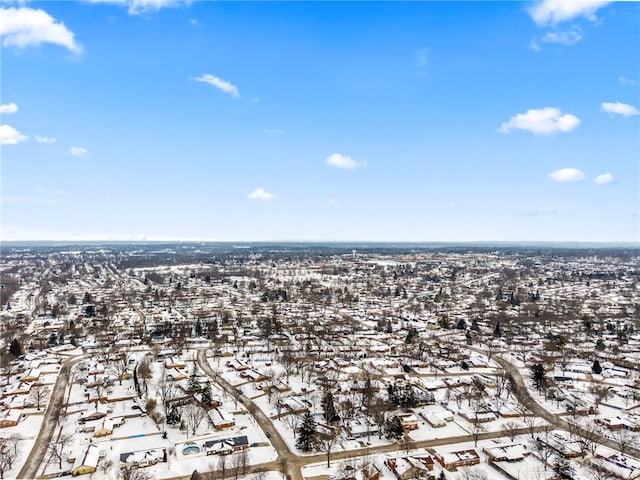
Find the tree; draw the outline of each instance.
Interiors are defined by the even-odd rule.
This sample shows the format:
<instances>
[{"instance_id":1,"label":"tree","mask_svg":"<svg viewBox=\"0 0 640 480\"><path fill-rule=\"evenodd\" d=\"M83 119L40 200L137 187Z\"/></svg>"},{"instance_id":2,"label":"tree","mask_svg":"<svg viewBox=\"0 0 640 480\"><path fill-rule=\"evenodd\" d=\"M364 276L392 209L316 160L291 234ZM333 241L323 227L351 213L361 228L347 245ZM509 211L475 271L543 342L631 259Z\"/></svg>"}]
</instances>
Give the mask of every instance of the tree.
<instances>
[{"instance_id":1,"label":"tree","mask_svg":"<svg viewBox=\"0 0 640 480\"><path fill-rule=\"evenodd\" d=\"M598 359L595 359L595 360L592 366L592 373L597 374L599 374L598 375L602 373L602 368Z\"/></svg>"},{"instance_id":2,"label":"tree","mask_svg":"<svg viewBox=\"0 0 640 480\"><path fill-rule=\"evenodd\" d=\"M18 455L18 440L15 436L13 441L11 437L7 438L0 438L0 479L3 479L5 474L12 468L13 464L16 459Z\"/></svg>"},{"instance_id":3,"label":"tree","mask_svg":"<svg viewBox=\"0 0 640 480\"><path fill-rule=\"evenodd\" d=\"M190 477L190 480L201 480L202 478L201 474L199 473L197 469L193 471Z\"/></svg>"},{"instance_id":4,"label":"tree","mask_svg":"<svg viewBox=\"0 0 640 480\"><path fill-rule=\"evenodd\" d=\"M338 420L336 411L332 392L328 389L327 389L322 401L322 404L324 411L325 420L330 423L334 422L334 421Z\"/></svg>"},{"instance_id":5,"label":"tree","mask_svg":"<svg viewBox=\"0 0 640 480\"><path fill-rule=\"evenodd\" d=\"M307 411L303 417L297 441L295 446L304 452L308 452L314 449L317 444L317 434L316 423L311 413Z\"/></svg>"},{"instance_id":6,"label":"tree","mask_svg":"<svg viewBox=\"0 0 640 480\"><path fill-rule=\"evenodd\" d=\"M396 415L387 419L384 426L385 436L390 439L398 439L402 438L404 432L402 426L400 418Z\"/></svg>"},{"instance_id":7,"label":"tree","mask_svg":"<svg viewBox=\"0 0 640 480\"><path fill-rule=\"evenodd\" d=\"M20 356L24 353L22 345L18 339L14 338L11 342L9 348L9 353L15 357L19 357Z\"/></svg>"},{"instance_id":8,"label":"tree","mask_svg":"<svg viewBox=\"0 0 640 480\"><path fill-rule=\"evenodd\" d=\"M212 399L213 401L211 386L209 382L207 382L203 388L202 386L201 393L201 401L203 405L207 409L211 407Z\"/></svg>"},{"instance_id":9,"label":"tree","mask_svg":"<svg viewBox=\"0 0 640 480\"><path fill-rule=\"evenodd\" d=\"M30 397L36 404L37 410L40 411L41 403L45 401L49 398L50 393L50 389L46 385L40 384L34 384L30 390Z\"/></svg>"},{"instance_id":10,"label":"tree","mask_svg":"<svg viewBox=\"0 0 640 480\"><path fill-rule=\"evenodd\" d=\"M546 372L543 365L539 363L535 363L531 368L531 379L533 380L534 386L538 392L546 387L546 383L547 379L546 376Z\"/></svg>"},{"instance_id":11,"label":"tree","mask_svg":"<svg viewBox=\"0 0 640 480\"><path fill-rule=\"evenodd\" d=\"M630 448L634 448L637 444L637 438L635 434L628 430L623 428L623 429L616 431L613 435L613 439L618 445L619 449L622 454L625 454Z\"/></svg>"},{"instance_id":12,"label":"tree","mask_svg":"<svg viewBox=\"0 0 640 480\"><path fill-rule=\"evenodd\" d=\"M194 404L189 404L184 408L182 417L185 423L187 430L187 435L190 430L192 435L195 435L198 428L205 416L205 411L201 407Z\"/></svg>"},{"instance_id":13,"label":"tree","mask_svg":"<svg viewBox=\"0 0 640 480\"><path fill-rule=\"evenodd\" d=\"M574 480L575 471L572 465L569 460L562 456L556 456L552 469L556 476L555 478L561 480Z\"/></svg>"},{"instance_id":14,"label":"tree","mask_svg":"<svg viewBox=\"0 0 640 480\"><path fill-rule=\"evenodd\" d=\"M512 421L508 421L510 422L507 422L503 425L503 429L510 439L512 441L514 441L514 439L517 433L518 428L518 424Z\"/></svg>"},{"instance_id":15,"label":"tree","mask_svg":"<svg viewBox=\"0 0 640 480\"><path fill-rule=\"evenodd\" d=\"M145 393L147 393L147 386L148 382L153 376L149 362L148 358L145 356L138 364L137 371L137 375L142 381Z\"/></svg>"},{"instance_id":16,"label":"tree","mask_svg":"<svg viewBox=\"0 0 640 480\"><path fill-rule=\"evenodd\" d=\"M320 442L324 451L326 452L327 458L327 468L330 468L331 464L330 465L331 452L333 447L337 441L336 437L333 435L329 435L322 438Z\"/></svg>"},{"instance_id":17,"label":"tree","mask_svg":"<svg viewBox=\"0 0 640 480\"><path fill-rule=\"evenodd\" d=\"M201 387L200 388L200 384L198 380L197 369L196 365L194 364L192 368L192 371L190 375L188 383L189 389L192 392L199 392Z\"/></svg>"},{"instance_id":18,"label":"tree","mask_svg":"<svg viewBox=\"0 0 640 480\"><path fill-rule=\"evenodd\" d=\"M596 412L597 412L601 403L607 399L610 395L610 390L608 386L604 385L600 385L593 383L590 387L590 393L593 395L594 399L595 408Z\"/></svg>"},{"instance_id":19,"label":"tree","mask_svg":"<svg viewBox=\"0 0 640 480\"><path fill-rule=\"evenodd\" d=\"M68 433L60 433L57 439L52 440L48 447L49 459L50 462L52 458L58 460L58 468L62 469L62 462L65 457L64 453L67 448L73 441L73 435Z\"/></svg>"},{"instance_id":20,"label":"tree","mask_svg":"<svg viewBox=\"0 0 640 480\"><path fill-rule=\"evenodd\" d=\"M113 370L118 378L120 386L122 385L122 381L127 371L127 365L126 358L121 353L114 361L113 359L112 366Z\"/></svg>"}]
</instances>

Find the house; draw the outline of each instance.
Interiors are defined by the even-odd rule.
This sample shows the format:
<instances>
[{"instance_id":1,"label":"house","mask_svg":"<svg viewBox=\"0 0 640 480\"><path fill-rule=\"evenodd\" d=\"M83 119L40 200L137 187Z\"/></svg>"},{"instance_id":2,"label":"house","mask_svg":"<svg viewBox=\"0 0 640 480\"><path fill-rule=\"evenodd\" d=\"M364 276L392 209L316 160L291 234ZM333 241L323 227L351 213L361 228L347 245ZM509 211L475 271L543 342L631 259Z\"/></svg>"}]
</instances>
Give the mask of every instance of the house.
<instances>
[{"instance_id":1,"label":"house","mask_svg":"<svg viewBox=\"0 0 640 480\"><path fill-rule=\"evenodd\" d=\"M16 426L20 420L21 416L20 410L10 409L0 413L0 428L4 428L14 426Z\"/></svg>"},{"instance_id":2,"label":"house","mask_svg":"<svg viewBox=\"0 0 640 480\"><path fill-rule=\"evenodd\" d=\"M500 443L493 446L483 448L483 452L487 455L489 462L494 462L507 461L509 462L522 460L528 453L525 446L520 443L506 443L504 444Z\"/></svg>"},{"instance_id":3,"label":"house","mask_svg":"<svg viewBox=\"0 0 640 480\"><path fill-rule=\"evenodd\" d=\"M230 454L235 451L243 450L249 448L248 437L246 436L241 436L225 439L217 439L204 442L203 447L207 454L208 455L225 455Z\"/></svg>"},{"instance_id":4,"label":"house","mask_svg":"<svg viewBox=\"0 0 640 480\"><path fill-rule=\"evenodd\" d=\"M610 448L602 446L597 446L595 453L595 458L589 463L601 468L613 476L627 480L631 480L640 479L640 460L630 457Z\"/></svg>"},{"instance_id":5,"label":"house","mask_svg":"<svg viewBox=\"0 0 640 480\"><path fill-rule=\"evenodd\" d=\"M166 461L166 450L158 448L157 449L153 449L130 452L120 454L121 468L140 467L145 467L157 464L162 461Z\"/></svg>"},{"instance_id":6,"label":"house","mask_svg":"<svg viewBox=\"0 0 640 480\"><path fill-rule=\"evenodd\" d=\"M297 414L305 413L309 411L309 406L305 404L303 400L294 396L290 396L280 400L281 403L289 412Z\"/></svg>"},{"instance_id":7,"label":"house","mask_svg":"<svg viewBox=\"0 0 640 480\"><path fill-rule=\"evenodd\" d=\"M414 413L405 413L403 414L399 414L398 416L404 432L418 429L419 427L418 419Z\"/></svg>"},{"instance_id":8,"label":"house","mask_svg":"<svg viewBox=\"0 0 640 480\"><path fill-rule=\"evenodd\" d=\"M428 455L423 455L419 456L410 456L386 459L385 463L398 480L405 480L418 478L427 476L429 471L432 471L434 467L434 462L432 457Z\"/></svg>"},{"instance_id":9,"label":"house","mask_svg":"<svg viewBox=\"0 0 640 480\"><path fill-rule=\"evenodd\" d=\"M480 458L477 452L473 449L465 450L450 452L434 453L434 457L443 468L452 471L460 467L475 465L480 463Z\"/></svg>"},{"instance_id":10,"label":"house","mask_svg":"<svg viewBox=\"0 0 640 480\"><path fill-rule=\"evenodd\" d=\"M91 421L99 420L107 416L107 412L97 410L83 417L82 417L77 421L82 424L83 423Z\"/></svg>"},{"instance_id":11,"label":"house","mask_svg":"<svg viewBox=\"0 0 640 480\"><path fill-rule=\"evenodd\" d=\"M343 468L338 470L334 476L330 477L330 480L379 480L382 475L381 469L373 463L369 462L359 468L355 468L349 465L348 465Z\"/></svg>"},{"instance_id":12,"label":"house","mask_svg":"<svg viewBox=\"0 0 640 480\"><path fill-rule=\"evenodd\" d=\"M96 471L99 459L100 450L97 445L89 444L80 454L75 456L75 460L71 471L73 476L74 476L92 473Z\"/></svg>"},{"instance_id":13,"label":"house","mask_svg":"<svg viewBox=\"0 0 640 480\"><path fill-rule=\"evenodd\" d=\"M108 418L104 418L99 426L95 428L94 435L96 437L100 437L107 436L112 434L114 427L114 421Z\"/></svg>"},{"instance_id":14,"label":"house","mask_svg":"<svg viewBox=\"0 0 640 480\"><path fill-rule=\"evenodd\" d=\"M573 440L570 438L562 431L553 431L546 435L538 438L537 441L541 444L548 447L557 453L567 458L575 458L581 456L584 449L584 445L582 441L577 440Z\"/></svg>"},{"instance_id":15,"label":"house","mask_svg":"<svg viewBox=\"0 0 640 480\"><path fill-rule=\"evenodd\" d=\"M36 368L32 368L23 376L21 380L24 382L33 382L38 380L41 374L40 370Z\"/></svg>"},{"instance_id":16,"label":"house","mask_svg":"<svg viewBox=\"0 0 640 480\"><path fill-rule=\"evenodd\" d=\"M366 417L361 417L345 422L345 427L349 437L354 439L358 438L367 437L371 435L376 435L379 433L379 429L378 425L373 422Z\"/></svg>"},{"instance_id":17,"label":"house","mask_svg":"<svg viewBox=\"0 0 640 480\"><path fill-rule=\"evenodd\" d=\"M435 412L422 412L421 415L433 428L438 428L446 426L447 422L442 416Z\"/></svg>"},{"instance_id":18,"label":"house","mask_svg":"<svg viewBox=\"0 0 640 480\"><path fill-rule=\"evenodd\" d=\"M235 426L235 422L232 415L218 408L213 408L207 412L209 419L216 430L221 430Z\"/></svg>"}]
</instances>

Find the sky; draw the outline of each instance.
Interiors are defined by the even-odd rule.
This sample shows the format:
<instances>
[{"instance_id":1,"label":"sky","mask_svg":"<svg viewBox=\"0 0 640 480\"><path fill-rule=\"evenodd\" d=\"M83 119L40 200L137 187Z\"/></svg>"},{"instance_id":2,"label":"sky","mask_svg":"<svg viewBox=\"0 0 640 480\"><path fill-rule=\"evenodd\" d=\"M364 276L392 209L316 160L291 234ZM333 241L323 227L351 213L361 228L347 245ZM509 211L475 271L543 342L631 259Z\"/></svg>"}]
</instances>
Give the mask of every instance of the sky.
<instances>
[{"instance_id":1,"label":"sky","mask_svg":"<svg viewBox=\"0 0 640 480\"><path fill-rule=\"evenodd\" d=\"M222 2L162 0L0 1L1 71L0 76L1 240L414 241L535 241L640 242L640 3L542 1L538 2Z\"/></svg>"}]
</instances>

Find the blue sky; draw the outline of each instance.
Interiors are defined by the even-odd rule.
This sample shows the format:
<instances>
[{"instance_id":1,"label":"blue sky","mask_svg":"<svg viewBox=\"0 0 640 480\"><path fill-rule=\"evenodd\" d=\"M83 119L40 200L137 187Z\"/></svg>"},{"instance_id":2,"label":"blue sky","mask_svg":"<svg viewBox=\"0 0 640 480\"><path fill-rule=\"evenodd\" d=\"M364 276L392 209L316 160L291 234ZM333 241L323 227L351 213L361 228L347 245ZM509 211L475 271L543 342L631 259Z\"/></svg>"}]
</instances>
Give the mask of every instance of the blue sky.
<instances>
[{"instance_id":1,"label":"blue sky","mask_svg":"<svg viewBox=\"0 0 640 480\"><path fill-rule=\"evenodd\" d=\"M0 3L1 68L2 239L57 240L322 240L407 241L640 241L640 3L580 2L412 2L268 3L155 0L104 0L89 2L4 2Z\"/></svg>"}]
</instances>

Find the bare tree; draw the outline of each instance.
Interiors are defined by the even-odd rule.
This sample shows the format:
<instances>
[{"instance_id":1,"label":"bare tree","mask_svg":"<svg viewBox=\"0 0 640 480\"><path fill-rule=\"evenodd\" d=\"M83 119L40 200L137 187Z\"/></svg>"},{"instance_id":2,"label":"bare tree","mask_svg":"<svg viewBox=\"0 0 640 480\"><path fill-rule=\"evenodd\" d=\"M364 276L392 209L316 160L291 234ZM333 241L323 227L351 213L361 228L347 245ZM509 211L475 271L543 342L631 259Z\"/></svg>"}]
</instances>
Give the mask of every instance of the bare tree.
<instances>
[{"instance_id":1,"label":"bare tree","mask_svg":"<svg viewBox=\"0 0 640 480\"><path fill-rule=\"evenodd\" d=\"M124 354L120 354L112 363L112 368L118 379L120 385L121 385L128 368L127 362Z\"/></svg>"},{"instance_id":2,"label":"bare tree","mask_svg":"<svg viewBox=\"0 0 640 480\"><path fill-rule=\"evenodd\" d=\"M152 377L152 373L149 362L148 358L146 356L138 363L137 370L137 374L139 379L141 380L146 394L148 386L148 382Z\"/></svg>"},{"instance_id":3,"label":"bare tree","mask_svg":"<svg viewBox=\"0 0 640 480\"><path fill-rule=\"evenodd\" d=\"M585 421L581 423L580 428L581 428L580 435L582 439L584 446L593 454L602 438L601 429L596 423L589 419L585 419Z\"/></svg>"},{"instance_id":4,"label":"bare tree","mask_svg":"<svg viewBox=\"0 0 640 480\"><path fill-rule=\"evenodd\" d=\"M243 472L246 468L247 459L246 457L247 455L245 450L234 453L231 460L231 464L232 472L234 480L238 480L238 478ZM242 454L244 453L244 459Z\"/></svg>"},{"instance_id":5,"label":"bare tree","mask_svg":"<svg viewBox=\"0 0 640 480\"><path fill-rule=\"evenodd\" d=\"M513 421L510 421L503 424L503 429L510 439L512 441L514 441L514 439L517 433L517 431L519 427L517 423Z\"/></svg>"},{"instance_id":6,"label":"bare tree","mask_svg":"<svg viewBox=\"0 0 640 480\"><path fill-rule=\"evenodd\" d=\"M37 410L40 411L41 406L42 402L44 402L49 398L50 394L50 388L45 385L41 384L35 384L31 387L30 392L30 397L36 404Z\"/></svg>"},{"instance_id":7,"label":"bare tree","mask_svg":"<svg viewBox=\"0 0 640 480\"><path fill-rule=\"evenodd\" d=\"M521 414L522 412L522 421L526 426L532 439L534 438L535 431L538 424L538 419L535 414L529 411L525 408L523 408Z\"/></svg>"},{"instance_id":8,"label":"bare tree","mask_svg":"<svg viewBox=\"0 0 640 480\"><path fill-rule=\"evenodd\" d=\"M320 440L320 444L323 449L326 453L327 457L327 468L330 468L331 464L330 465L331 453L332 449L337 442L336 436L332 435L327 435Z\"/></svg>"},{"instance_id":9,"label":"bare tree","mask_svg":"<svg viewBox=\"0 0 640 480\"><path fill-rule=\"evenodd\" d=\"M122 474L123 480L152 480L153 478L151 475L141 468L132 466L123 469Z\"/></svg>"},{"instance_id":10,"label":"bare tree","mask_svg":"<svg viewBox=\"0 0 640 480\"><path fill-rule=\"evenodd\" d=\"M60 433L57 439L51 441L48 448L49 458L49 462L53 459L58 460L58 468L62 469L62 462L65 457L64 453L68 446L72 443L73 439L73 435L69 433Z\"/></svg>"},{"instance_id":11,"label":"bare tree","mask_svg":"<svg viewBox=\"0 0 640 480\"><path fill-rule=\"evenodd\" d=\"M622 454L626 454L626 453L630 448L634 448L637 444L637 435L628 430L624 429L616 431L613 435L613 439L618 445L619 449Z\"/></svg>"},{"instance_id":12,"label":"bare tree","mask_svg":"<svg viewBox=\"0 0 640 480\"><path fill-rule=\"evenodd\" d=\"M220 478L223 479L227 478L226 477L227 461L226 455L220 455L218 459L218 470L219 470L221 474Z\"/></svg>"},{"instance_id":13,"label":"bare tree","mask_svg":"<svg viewBox=\"0 0 640 480\"><path fill-rule=\"evenodd\" d=\"M593 383L590 387L589 391L593 395L596 412L597 412L601 403L607 399L610 395L610 387Z\"/></svg>"},{"instance_id":14,"label":"bare tree","mask_svg":"<svg viewBox=\"0 0 640 480\"><path fill-rule=\"evenodd\" d=\"M12 440L8 438L2 438L0 441L0 479L3 479L5 474L12 468L13 464L17 457L18 453L17 442L12 442Z\"/></svg>"},{"instance_id":15,"label":"bare tree","mask_svg":"<svg viewBox=\"0 0 640 480\"><path fill-rule=\"evenodd\" d=\"M95 397L96 405L96 411L98 409L98 405L102 398L106 390L106 383L103 377L97 377L91 385L91 386L95 391L96 399Z\"/></svg>"},{"instance_id":16,"label":"bare tree","mask_svg":"<svg viewBox=\"0 0 640 480\"><path fill-rule=\"evenodd\" d=\"M591 480L613 480L615 477L612 475L600 465L591 463L588 467L588 475Z\"/></svg>"},{"instance_id":17,"label":"bare tree","mask_svg":"<svg viewBox=\"0 0 640 480\"><path fill-rule=\"evenodd\" d=\"M187 436L190 430L192 435L195 435L198 428L204 418L206 414L205 410L199 406L194 404L188 404L183 410L182 414L182 418L184 419L187 430Z\"/></svg>"},{"instance_id":18,"label":"bare tree","mask_svg":"<svg viewBox=\"0 0 640 480\"><path fill-rule=\"evenodd\" d=\"M278 467L283 479L284 480L286 479L287 468L288 464L286 459L285 458L281 458L278 462Z\"/></svg>"},{"instance_id":19,"label":"bare tree","mask_svg":"<svg viewBox=\"0 0 640 480\"><path fill-rule=\"evenodd\" d=\"M481 471L470 468L466 468L460 472L457 477L458 480L488 480L486 473Z\"/></svg>"},{"instance_id":20,"label":"bare tree","mask_svg":"<svg viewBox=\"0 0 640 480\"><path fill-rule=\"evenodd\" d=\"M287 424L291 429L293 433L295 440L297 437L297 430L300 423L300 418L297 414L293 413L290 414L285 416L284 419Z\"/></svg>"}]
</instances>

